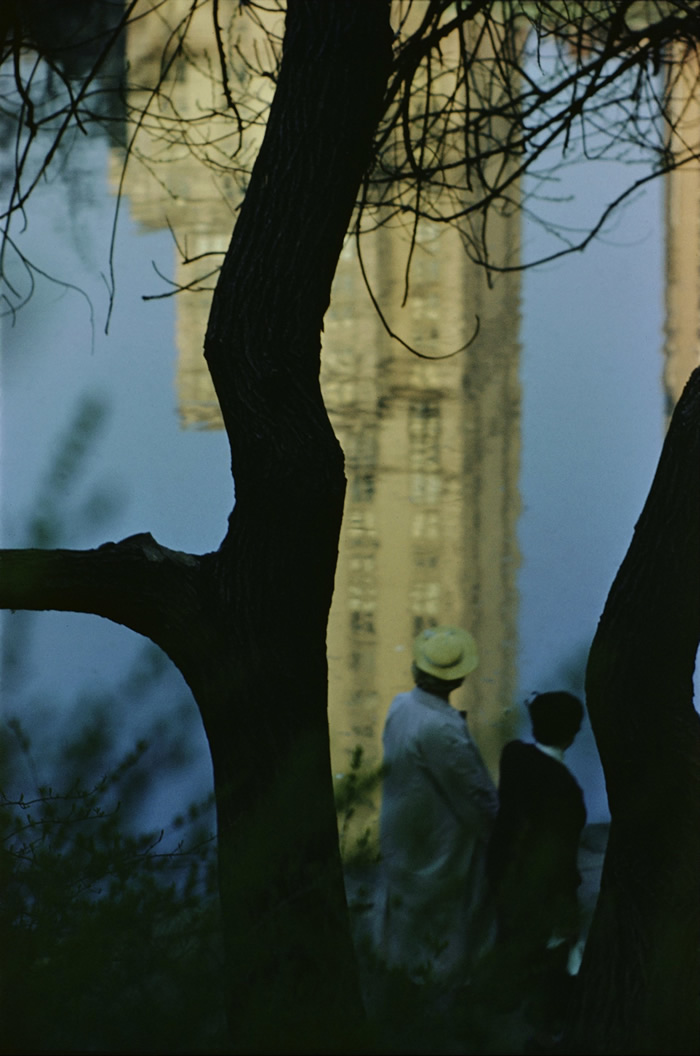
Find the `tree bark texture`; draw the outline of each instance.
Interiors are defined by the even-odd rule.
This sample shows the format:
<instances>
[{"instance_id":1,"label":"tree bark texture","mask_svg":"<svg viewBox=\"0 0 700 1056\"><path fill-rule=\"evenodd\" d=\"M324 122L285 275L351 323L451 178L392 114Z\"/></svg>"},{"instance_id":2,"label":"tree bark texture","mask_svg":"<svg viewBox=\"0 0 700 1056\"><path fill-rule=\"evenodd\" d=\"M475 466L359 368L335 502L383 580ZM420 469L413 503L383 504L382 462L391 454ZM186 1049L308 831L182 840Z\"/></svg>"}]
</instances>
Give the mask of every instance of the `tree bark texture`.
<instances>
[{"instance_id":1,"label":"tree bark texture","mask_svg":"<svg viewBox=\"0 0 700 1056\"><path fill-rule=\"evenodd\" d=\"M568 1051L599 1053L697 1053L700 1042L700 888L697 881L700 858L700 718L693 708L693 673L700 634L700 368L693 373L673 416L654 480L629 549L611 589L589 656L586 687L588 708L605 774L611 817L611 827L599 898L579 979Z\"/></svg>"},{"instance_id":2,"label":"tree bark texture","mask_svg":"<svg viewBox=\"0 0 700 1056\"><path fill-rule=\"evenodd\" d=\"M367 168L391 60L389 5L298 1L289 4L281 71L263 142L215 292L204 351L218 395L231 447L237 502L216 560L214 585L227 619L226 687L214 684L209 707L209 671L199 692L212 753L217 788L222 901L234 978L234 1020L258 1025L279 1051L323 1051L345 1036L350 1049L361 1007L342 886L328 742L326 635L345 491L342 453L330 425L319 387L321 332L337 262L363 174ZM262 999L260 1009L250 1010L251 994Z\"/></svg>"},{"instance_id":3,"label":"tree bark texture","mask_svg":"<svg viewBox=\"0 0 700 1056\"><path fill-rule=\"evenodd\" d=\"M282 65L264 139L213 298L205 349L231 446L236 502L220 551L199 557L169 551L144 534L88 552L6 551L0 556L0 606L94 612L146 634L166 651L189 683L201 713L212 756L217 807L220 887L227 953L227 980L233 1052L356 1052L363 1018L338 849L328 738L326 636L345 491L343 457L325 411L319 384L321 335L335 269L361 180L368 165L392 57L388 0L289 0Z\"/></svg>"}]
</instances>

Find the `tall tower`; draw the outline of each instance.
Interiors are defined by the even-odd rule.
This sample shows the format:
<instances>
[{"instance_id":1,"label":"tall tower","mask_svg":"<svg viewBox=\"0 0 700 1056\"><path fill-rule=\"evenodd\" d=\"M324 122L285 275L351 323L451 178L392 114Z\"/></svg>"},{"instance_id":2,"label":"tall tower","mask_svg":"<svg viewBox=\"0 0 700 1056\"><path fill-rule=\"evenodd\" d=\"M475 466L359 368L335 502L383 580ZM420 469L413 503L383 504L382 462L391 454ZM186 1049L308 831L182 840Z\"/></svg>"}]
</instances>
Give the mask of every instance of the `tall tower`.
<instances>
[{"instance_id":1,"label":"tall tower","mask_svg":"<svg viewBox=\"0 0 700 1056\"><path fill-rule=\"evenodd\" d=\"M350 241L339 266L325 328L322 385L331 420L345 452L348 483L335 593L328 632L332 741L335 769L343 772L353 749L360 743L370 761L378 763L384 715L394 694L411 686L412 639L426 626L450 622L468 627L478 640L481 661L452 702L469 713L470 727L493 769L509 731L506 709L512 704L516 682L518 472L519 468L518 281L512 274L499 277L490 287L485 271L468 260L457 233L426 226L420 232L406 309L400 309L407 242L403 229L380 228L363 246L366 267L379 302L403 340L432 361L417 357L387 335L361 282ZM502 221L501 237L517 245L519 219L516 214ZM474 342L461 352L478 320L480 329Z\"/></svg>"},{"instance_id":2,"label":"tall tower","mask_svg":"<svg viewBox=\"0 0 700 1056\"><path fill-rule=\"evenodd\" d=\"M173 236L173 289L180 290L175 297L177 362L176 382L180 420L183 428L222 429L218 401L203 358L203 343L217 271L228 245L249 170L263 138L265 115L275 89L273 81L238 64L231 89L238 100L245 131L241 137L235 117L226 108L217 47L213 32L211 6L193 7L191 0L148 0L154 11L128 25L126 48L130 86L126 107L138 115L148 108L148 119L141 122L130 144L126 168L123 151L112 151L109 174L115 193L126 193L133 217L148 229L170 229ZM240 12L240 5L221 6L219 18L229 17L221 27L229 54L237 47L245 54L255 54L262 69L272 69L276 60L269 48L268 37L283 34L283 13L267 11L263 28ZM163 68L168 74L161 82Z\"/></svg>"},{"instance_id":3,"label":"tall tower","mask_svg":"<svg viewBox=\"0 0 700 1056\"><path fill-rule=\"evenodd\" d=\"M700 159L700 59L696 50L685 51L679 44L674 51L674 62L670 69L668 88L671 131L668 147L682 165L665 177L666 241L666 297L665 384L668 415L672 411L692 370L700 364Z\"/></svg>"},{"instance_id":4,"label":"tall tower","mask_svg":"<svg viewBox=\"0 0 700 1056\"><path fill-rule=\"evenodd\" d=\"M506 716L516 689L516 666L520 416L519 359L519 281L514 273L492 276L468 260L458 232L420 223L406 307L401 308L408 241L405 227L384 225L362 239L362 253L372 287L393 328L426 359L417 357L387 335L364 287L353 242L348 240L339 262L323 338L322 386L331 418L345 452L348 487L335 591L328 633L330 672L330 723L334 770L346 771L351 752L360 743L369 762L379 761L384 716L393 694L411 686L411 641L423 627L445 622L466 625L477 638L481 661L453 702L469 712L470 726L492 770L510 732ZM225 252L242 192L231 165L201 166L235 147L236 121L213 114L211 72L216 63L210 21L195 10L184 50L137 140L123 185L135 216L148 227L170 226L181 255L191 258ZM177 294L177 388L181 424L186 428L221 428L221 416L201 351L212 293L199 290ZM166 38L175 43L178 20L192 13L189 0L156 7L163 24L149 18L132 29L127 45L132 82L150 84ZM492 216L493 254L514 264L519 252L519 213ZM261 84L248 83L249 96L262 112L273 86L264 78ZM255 153L263 128L254 124L239 151L244 160ZM174 281L185 288L191 282L191 269L178 258ZM197 118L184 132L178 130L177 113ZM117 186L122 164L115 153L112 180ZM231 32L252 32L244 18ZM145 101L136 92L128 101L138 108Z\"/></svg>"}]
</instances>

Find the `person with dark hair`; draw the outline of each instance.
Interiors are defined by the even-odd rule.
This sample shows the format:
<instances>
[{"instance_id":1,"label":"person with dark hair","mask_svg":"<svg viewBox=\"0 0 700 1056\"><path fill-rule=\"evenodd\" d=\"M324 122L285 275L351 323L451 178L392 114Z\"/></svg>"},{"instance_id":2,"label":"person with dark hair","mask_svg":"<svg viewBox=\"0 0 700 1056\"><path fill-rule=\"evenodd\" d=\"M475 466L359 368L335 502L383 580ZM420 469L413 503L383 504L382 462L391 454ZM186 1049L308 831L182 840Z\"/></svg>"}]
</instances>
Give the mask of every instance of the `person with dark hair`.
<instances>
[{"instance_id":1,"label":"person with dark hair","mask_svg":"<svg viewBox=\"0 0 700 1056\"><path fill-rule=\"evenodd\" d=\"M498 946L507 959L509 976L525 997L547 989L556 994L557 982L578 969L579 908L577 892L581 879L577 865L579 839L587 817L581 788L564 763L564 753L579 731L583 717L583 705L578 698L568 692L550 692L536 695L528 704L535 744L513 741L505 745L500 760L499 807L488 851L488 874L496 895L498 914Z\"/></svg>"},{"instance_id":2,"label":"person with dark hair","mask_svg":"<svg viewBox=\"0 0 700 1056\"><path fill-rule=\"evenodd\" d=\"M578 698L568 692L560 691L537 694L529 701L528 708L535 742L540 746L557 747L563 750L571 744L579 730L583 719L583 704Z\"/></svg>"},{"instance_id":3,"label":"person with dark hair","mask_svg":"<svg viewBox=\"0 0 700 1056\"><path fill-rule=\"evenodd\" d=\"M426 629L414 642L414 690L398 695L390 705L383 736L385 773L380 821L380 844L386 885L379 939L380 950L387 964L404 968L415 982L463 983L470 966L493 938L495 919L486 879L486 851L497 804L496 789L468 732L466 717L449 704L449 695L478 664L477 647L471 635L462 628L444 626Z\"/></svg>"}]
</instances>

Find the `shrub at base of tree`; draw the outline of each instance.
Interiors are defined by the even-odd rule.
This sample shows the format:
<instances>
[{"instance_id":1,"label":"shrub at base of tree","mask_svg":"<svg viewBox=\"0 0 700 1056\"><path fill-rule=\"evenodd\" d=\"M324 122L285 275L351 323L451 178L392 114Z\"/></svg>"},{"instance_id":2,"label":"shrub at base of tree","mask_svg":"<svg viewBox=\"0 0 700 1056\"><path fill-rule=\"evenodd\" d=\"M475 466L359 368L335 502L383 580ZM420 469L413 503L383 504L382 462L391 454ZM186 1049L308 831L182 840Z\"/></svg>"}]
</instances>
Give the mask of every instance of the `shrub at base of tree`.
<instances>
[{"instance_id":1,"label":"shrub at base of tree","mask_svg":"<svg viewBox=\"0 0 700 1056\"><path fill-rule=\"evenodd\" d=\"M3 789L0 793L0 915L2 1052L46 1051L193 1052L228 1051L221 984L223 956L215 873L215 844L207 829L211 804L192 805L187 818L176 819L174 834L130 832L130 818L119 807L120 798L128 799L128 782L136 780L147 750L145 743L109 768L95 787L85 788L79 782L58 790L43 784L30 794L14 794L9 783L16 779L18 756L28 757L32 746L16 721L2 730Z\"/></svg>"}]
</instances>

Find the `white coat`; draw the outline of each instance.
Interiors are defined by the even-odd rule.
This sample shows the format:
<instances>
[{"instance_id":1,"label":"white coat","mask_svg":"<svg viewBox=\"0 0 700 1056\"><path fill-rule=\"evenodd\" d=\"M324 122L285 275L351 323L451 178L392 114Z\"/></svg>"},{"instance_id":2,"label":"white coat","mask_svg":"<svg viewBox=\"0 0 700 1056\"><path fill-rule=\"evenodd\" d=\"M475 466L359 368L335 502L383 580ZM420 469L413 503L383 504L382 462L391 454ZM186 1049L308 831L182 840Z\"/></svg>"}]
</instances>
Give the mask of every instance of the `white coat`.
<instances>
[{"instance_id":1,"label":"white coat","mask_svg":"<svg viewBox=\"0 0 700 1056\"><path fill-rule=\"evenodd\" d=\"M497 792L477 749L469 737L465 718L446 701L417 687L394 698L388 713L383 736L385 774L380 821L380 844L386 885L379 923L379 948L388 965L405 967L416 981L423 979L465 981L469 966L487 947L493 939L494 913L486 878L486 850L497 807Z\"/></svg>"}]
</instances>

